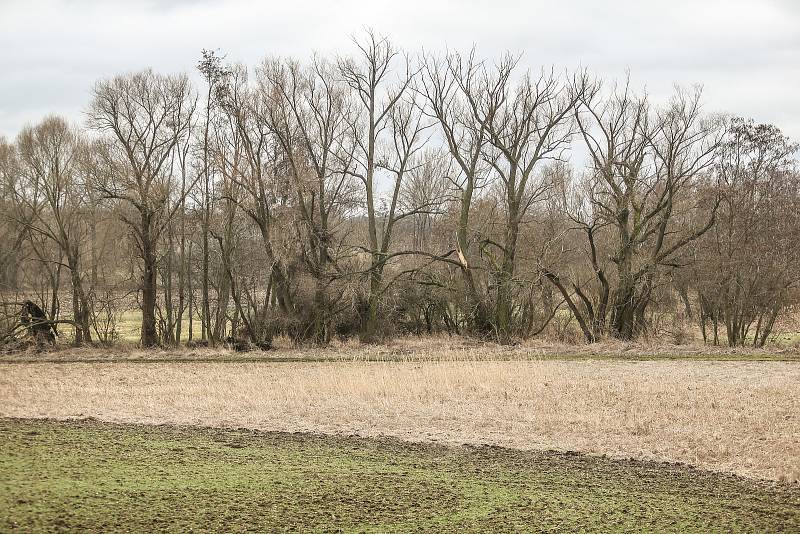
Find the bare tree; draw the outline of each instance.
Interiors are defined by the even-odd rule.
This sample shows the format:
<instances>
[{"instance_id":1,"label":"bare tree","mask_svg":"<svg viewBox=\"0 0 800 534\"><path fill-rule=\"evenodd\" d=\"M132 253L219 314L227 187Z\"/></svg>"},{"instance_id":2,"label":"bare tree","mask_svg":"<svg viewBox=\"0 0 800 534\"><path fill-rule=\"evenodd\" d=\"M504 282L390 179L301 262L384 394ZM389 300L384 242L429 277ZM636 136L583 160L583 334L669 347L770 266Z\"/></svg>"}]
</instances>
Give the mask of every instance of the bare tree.
<instances>
[{"instance_id":1,"label":"bare tree","mask_svg":"<svg viewBox=\"0 0 800 534\"><path fill-rule=\"evenodd\" d=\"M769 338L778 315L788 306L797 302L800 279L796 266L800 256L800 205L798 197L800 182L793 157L800 145L789 140L777 127L735 117L730 121L724 142L719 145L714 169L721 201L715 226L693 246L693 284L700 302L700 322L704 339L719 343L718 326L723 323L727 342L732 346L742 345L752 340L753 346L763 346ZM713 327L713 335L707 331Z\"/></svg>"},{"instance_id":2,"label":"bare tree","mask_svg":"<svg viewBox=\"0 0 800 534\"><path fill-rule=\"evenodd\" d=\"M202 57L197 66L206 82L205 109L203 127L202 150L202 195L201 240L202 256L201 283L201 339L208 339L213 344L218 341L220 326L212 328L212 317L209 298L209 237L212 209L212 193L211 186L212 182L209 144L210 134L209 130L213 120L214 105L217 100L216 95L229 73L223 63L224 58L212 50L202 50Z\"/></svg>"},{"instance_id":3,"label":"bare tree","mask_svg":"<svg viewBox=\"0 0 800 534\"><path fill-rule=\"evenodd\" d=\"M137 304L142 309L142 345L181 343L187 312L191 342L199 316L202 342L268 348L277 334L299 343L327 344L334 336L378 343L396 332L466 334L507 343L542 333L566 340L630 339L662 331L666 317L685 332L683 317L699 318L704 337L715 343L764 345L800 296L795 264L800 258L800 193L794 145L774 127L733 120L721 145L721 121L702 112L699 91L677 90L669 102L657 106L625 85L605 91L583 71L525 70L513 53L485 61L474 51L412 58L383 37L369 30L355 41L354 56L303 60L268 58L251 71L205 49L196 67L204 80L204 116L194 114L197 100L186 75L161 75L148 70L97 82L87 114L91 137L53 117L22 131L14 144L0 139L0 285L3 313L27 299L37 303L53 326L76 323L76 340L114 341L119 314ZM73 322L64 316L67 290L71 290Z\"/></svg>"},{"instance_id":4,"label":"bare tree","mask_svg":"<svg viewBox=\"0 0 800 534\"><path fill-rule=\"evenodd\" d=\"M24 224L20 224L17 217L16 202L15 198L19 179L19 165L16 147L0 136L0 209L0 249L0 289L7 291L17 286L18 276L18 267L22 258L22 246L26 233Z\"/></svg>"},{"instance_id":5,"label":"bare tree","mask_svg":"<svg viewBox=\"0 0 800 534\"><path fill-rule=\"evenodd\" d=\"M545 274L557 287L577 317L587 339L592 342L605 332L622 339L631 339L643 330L645 312L660 270L681 267L676 258L682 249L705 233L714 224L718 202L696 194L698 184L713 163L713 157L719 138L719 122L705 117L701 112L699 90L688 92L678 90L669 105L662 109L652 109L646 98L634 96L627 86L605 99L583 98L583 113L576 113L581 133L590 156L589 180L585 182L587 189L570 214L589 244L587 255L597 282L597 295L594 299L582 289L583 281L572 280L574 295L560 275L546 269ZM608 241L601 241L600 232L610 232ZM694 215L699 211L707 211L708 216L701 219ZM603 257L610 258L613 269L605 264ZM616 271L613 281L608 270Z\"/></svg>"},{"instance_id":6,"label":"bare tree","mask_svg":"<svg viewBox=\"0 0 800 534\"><path fill-rule=\"evenodd\" d=\"M275 231L276 211L286 190L278 185L285 175L284 168L286 164L268 119L269 112L268 103L249 82L245 67L234 67L231 72L219 96L222 109L231 127L234 146L241 147L232 153L242 162L234 160L228 167L236 170L227 177L242 191L241 197L231 198L257 227L261 238L261 243L269 271L269 280L267 284L267 297L261 306L256 305L258 295L252 294L247 298L254 306L254 313L248 317L241 303L236 303L246 328L254 342L266 345L270 344L274 328L269 324L268 314L273 295L278 309L285 320L292 320L296 314L286 259L277 254L274 242L278 237ZM230 264L227 269L231 283L236 282Z\"/></svg>"},{"instance_id":7,"label":"bare tree","mask_svg":"<svg viewBox=\"0 0 800 534\"><path fill-rule=\"evenodd\" d=\"M362 338L366 341L379 339L379 310L383 276L393 228L398 216L396 212L398 195L412 159L422 146L425 126L413 96L407 97L414 76L409 57L403 54L386 38L369 31L363 41L355 41L359 53L357 58L339 58L338 65L339 73L352 91L360 104L360 111L351 123L357 146L353 167L346 170L364 184L367 221L367 245L365 249L371 260L368 270L369 288L366 315ZM377 175L380 168L387 170L392 184L391 200L385 215L381 217L377 192ZM396 77L393 67L398 60L403 63L403 69ZM381 154L381 146L384 141L389 147L385 154ZM379 229L382 218L384 227Z\"/></svg>"},{"instance_id":8,"label":"bare tree","mask_svg":"<svg viewBox=\"0 0 800 534\"><path fill-rule=\"evenodd\" d=\"M346 171L352 168L356 146L351 125L353 115L352 102L333 65L322 59L316 57L311 65L304 69L296 62L267 61L263 64L259 74L262 95L269 101L269 121L289 164L288 170L292 179L299 220L298 230L303 246L300 254L315 283L313 303L310 312L310 336L305 332L299 333L302 338L310 337L316 343L327 343L330 339L334 308L342 291L329 291L333 281L343 272L338 262L344 250L344 237L341 226L346 217L353 209L355 202L352 176Z\"/></svg>"},{"instance_id":9,"label":"bare tree","mask_svg":"<svg viewBox=\"0 0 800 534\"><path fill-rule=\"evenodd\" d=\"M465 58L457 54L449 56L445 64L428 60L426 83L428 97L434 114L438 119L451 154L461 170L461 179L455 184L461 191L461 213L458 242L464 274L477 311L481 312L482 300L475 295L475 284L465 255L469 214L476 186L483 180L496 180L499 185L504 220L502 236L498 239L485 234L480 241L482 255L489 259L489 268L494 279L492 285L496 288L492 325L498 340L509 343L513 332L513 297L517 250L520 231L533 205L544 199L549 189L543 170L544 162L563 161L574 130L573 111L590 88L585 76L576 77L575 83L564 82L555 73L542 71L535 77L527 71L516 82L513 77L518 59L507 53L495 67L475 61L474 54Z\"/></svg>"},{"instance_id":10,"label":"bare tree","mask_svg":"<svg viewBox=\"0 0 800 534\"><path fill-rule=\"evenodd\" d=\"M482 66L476 59L474 50L467 57L457 54L450 54L444 60L431 56L426 57L422 81L422 90L429 103L430 115L437 120L448 150L456 164L457 172L447 175L458 194L457 200L459 213L456 234L456 246L460 269L467 292L468 306L467 316L470 329L474 334L487 335L492 331L489 307L476 279L477 260L473 258L472 244L473 240L470 225L473 201L478 193L490 180L490 167L483 156L487 148L489 137L487 121L475 121L472 107L468 96L481 91L477 86L481 83L479 73Z\"/></svg>"},{"instance_id":11,"label":"bare tree","mask_svg":"<svg viewBox=\"0 0 800 534\"><path fill-rule=\"evenodd\" d=\"M48 117L36 126L24 129L20 134L17 141L21 167L21 186L17 191L18 202L23 205L28 214L25 218L31 231L49 239L60 249L70 273L72 292L73 320L76 324L75 342L91 341L91 333L89 325L89 306L83 269L83 253L89 233L89 216L86 203L88 197L85 184L79 172L78 158L82 149L79 133L59 117Z\"/></svg>"},{"instance_id":12,"label":"bare tree","mask_svg":"<svg viewBox=\"0 0 800 534\"><path fill-rule=\"evenodd\" d=\"M121 218L131 229L142 263L142 321L141 342L144 347L158 344L155 314L157 291L157 246L163 232L181 203L168 204L173 176L167 169L174 149L189 132L196 101L186 75L163 75L147 70L98 82L93 89L93 98L88 111L89 125L96 130L108 134L104 159L109 171L103 180L96 181L95 185L106 199L114 200L122 203Z\"/></svg>"}]
</instances>

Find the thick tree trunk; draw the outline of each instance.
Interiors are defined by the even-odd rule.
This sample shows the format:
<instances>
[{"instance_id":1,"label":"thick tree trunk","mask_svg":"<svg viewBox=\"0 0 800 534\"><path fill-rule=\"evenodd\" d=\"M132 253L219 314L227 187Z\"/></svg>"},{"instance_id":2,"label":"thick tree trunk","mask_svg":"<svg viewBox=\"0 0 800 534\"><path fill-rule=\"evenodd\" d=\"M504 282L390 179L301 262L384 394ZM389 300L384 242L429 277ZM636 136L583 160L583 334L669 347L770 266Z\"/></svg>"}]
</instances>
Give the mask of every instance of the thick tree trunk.
<instances>
[{"instance_id":1,"label":"thick tree trunk","mask_svg":"<svg viewBox=\"0 0 800 534\"><path fill-rule=\"evenodd\" d=\"M330 339L330 335L328 325L329 321L328 312L328 304L325 290L324 281L318 278L316 281L316 285L314 298L313 323L313 343L320 345L326 345Z\"/></svg>"},{"instance_id":2,"label":"thick tree trunk","mask_svg":"<svg viewBox=\"0 0 800 534\"><path fill-rule=\"evenodd\" d=\"M228 277L223 275L219 280L217 295L218 300L213 328L210 335L210 340L212 344L218 342L224 338L227 327L228 309L230 298L230 290Z\"/></svg>"},{"instance_id":3,"label":"thick tree trunk","mask_svg":"<svg viewBox=\"0 0 800 534\"><path fill-rule=\"evenodd\" d=\"M496 320L496 329L499 343L503 344L507 344L511 342L513 331L513 286L514 264L514 253L513 248L504 253L504 258L498 278L497 283Z\"/></svg>"},{"instance_id":4,"label":"thick tree trunk","mask_svg":"<svg viewBox=\"0 0 800 534\"><path fill-rule=\"evenodd\" d=\"M374 258L370 271L368 303L366 320L363 333L361 340L367 343L374 343L378 342L384 337L384 333L380 331L380 288L382 280L383 267L379 262L379 255L377 262Z\"/></svg>"},{"instance_id":5,"label":"thick tree trunk","mask_svg":"<svg viewBox=\"0 0 800 534\"><path fill-rule=\"evenodd\" d=\"M640 302L637 293L636 281L633 275L633 266L632 251L628 245L629 241L627 234L623 232L622 243L622 253L617 261L618 271L618 283L616 292L612 301L611 332L616 338L623 340L632 340L638 332L637 317L643 315L646 304Z\"/></svg>"},{"instance_id":6,"label":"thick tree trunk","mask_svg":"<svg viewBox=\"0 0 800 534\"><path fill-rule=\"evenodd\" d=\"M471 267L462 265L461 272L466 286L469 309L467 313L467 327L472 334L481 337L485 337L491 335L493 329L491 323L489 310L476 285Z\"/></svg>"},{"instance_id":7,"label":"thick tree trunk","mask_svg":"<svg viewBox=\"0 0 800 534\"><path fill-rule=\"evenodd\" d=\"M260 228L262 236L262 243L264 247L266 258L271 265L270 275L279 308L285 314L291 316L294 314L294 308L289 288L289 283L276 257L272 247L269 227L269 223L265 218L256 221Z\"/></svg>"},{"instance_id":8,"label":"thick tree trunk","mask_svg":"<svg viewBox=\"0 0 800 534\"><path fill-rule=\"evenodd\" d=\"M497 295L495 319L496 327L496 335L500 344L510 344L512 336L513 318L512 272L504 265L498 277L497 286Z\"/></svg>"},{"instance_id":9,"label":"thick tree trunk","mask_svg":"<svg viewBox=\"0 0 800 534\"><path fill-rule=\"evenodd\" d=\"M470 211L474 186L470 180L462 193L461 200L459 224L457 235L457 242L459 258L461 263L461 273L467 292L468 307L466 321L468 330L474 335L485 337L491 335L492 327L486 302L480 293L473 275L473 268L469 254L468 232Z\"/></svg>"},{"instance_id":10,"label":"thick tree trunk","mask_svg":"<svg viewBox=\"0 0 800 534\"><path fill-rule=\"evenodd\" d=\"M221 274L217 287L218 303L212 337L213 342L218 342L224 339L227 328L229 303L231 295L231 288L230 277L223 273ZM233 244L234 240L234 227L235 205L229 200L226 207L227 211L225 221L224 239L218 241L220 252L226 262L230 265ZM232 329L231 335L236 335Z\"/></svg>"},{"instance_id":11,"label":"thick tree trunk","mask_svg":"<svg viewBox=\"0 0 800 534\"><path fill-rule=\"evenodd\" d=\"M157 292L157 267L155 245L152 241L149 218L143 215L142 253L143 259L142 298L142 305L141 346L146 347L158 346L158 341L155 312Z\"/></svg>"},{"instance_id":12,"label":"thick tree trunk","mask_svg":"<svg viewBox=\"0 0 800 534\"><path fill-rule=\"evenodd\" d=\"M516 250L519 232L519 208L513 199L509 199L509 211L505 241L503 249L503 259L497 283L496 318L496 328L499 344L510 344L513 334L513 307L514 303L513 286L513 279L515 271L515 262Z\"/></svg>"},{"instance_id":13,"label":"thick tree trunk","mask_svg":"<svg viewBox=\"0 0 800 534\"><path fill-rule=\"evenodd\" d=\"M635 292L633 287L626 285L622 285L619 289L614 300L612 318L612 331L615 337L622 340L629 340L633 339L635 332L636 311L635 298Z\"/></svg>"},{"instance_id":14,"label":"thick tree trunk","mask_svg":"<svg viewBox=\"0 0 800 534\"><path fill-rule=\"evenodd\" d=\"M74 259L69 261L70 265L73 302L73 319L76 323L75 332L75 344L79 345L83 343L92 341L89 323L89 307L82 284L77 262Z\"/></svg>"},{"instance_id":15,"label":"thick tree trunk","mask_svg":"<svg viewBox=\"0 0 800 534\"><path fill-rule=\"evenodd\" d=\"M313 319L313 343L326 346L330 340L330 326L331 316L330 309L331 305L328 297L325 277L328 269L328 216L322 199L319 206L320 223L319 229L311 234L310 240L316 249L316 265L314 266L315 284ZM324 187L320 186L320 197L324 199Z\"/></svg>"}]
</instances>

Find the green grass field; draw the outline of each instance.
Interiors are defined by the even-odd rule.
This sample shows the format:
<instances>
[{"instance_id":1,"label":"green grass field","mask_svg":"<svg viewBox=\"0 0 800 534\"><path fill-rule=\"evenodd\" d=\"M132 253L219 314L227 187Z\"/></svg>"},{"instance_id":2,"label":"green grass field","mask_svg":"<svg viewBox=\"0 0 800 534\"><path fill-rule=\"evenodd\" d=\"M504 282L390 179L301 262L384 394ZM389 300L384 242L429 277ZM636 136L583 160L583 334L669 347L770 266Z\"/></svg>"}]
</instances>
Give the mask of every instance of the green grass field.
<instances>
[{"instance_id":1,"label":"green grass field","mask_svg":"<svg viewBox=\"0 0 800 534\"><path fill-rule=\"evenodd\" d=\"M140 341L141 335L141 325L142 315L139 310L129 310L119 314L117 320L116 329L120 341L131 343L136 343ZM184 342L188 341L189 323L188 317L185 315L181 323L182 327L181 341ZM193 328L195 337L200 338L201 320L199 316L195 314Z\"/></svg>"},{"instance_id":2,"label":"green grass field","mask_svg":"<svg viewBox=\"0 0 800 534\"><path fill-rule=\"evenodd\" d=\"M572 454L522 452L493 448L446 447L408 444L392 441L180 427L156 427L106 424L90 421L63 423L47 421L0 419L0 531L128 530L141 531L240 530L266 531L574 531L578 530L734 532L798 531L800 527L800 490L795 486L772 484L663 464L611 460Z\"/></svg>"}]
</instances>

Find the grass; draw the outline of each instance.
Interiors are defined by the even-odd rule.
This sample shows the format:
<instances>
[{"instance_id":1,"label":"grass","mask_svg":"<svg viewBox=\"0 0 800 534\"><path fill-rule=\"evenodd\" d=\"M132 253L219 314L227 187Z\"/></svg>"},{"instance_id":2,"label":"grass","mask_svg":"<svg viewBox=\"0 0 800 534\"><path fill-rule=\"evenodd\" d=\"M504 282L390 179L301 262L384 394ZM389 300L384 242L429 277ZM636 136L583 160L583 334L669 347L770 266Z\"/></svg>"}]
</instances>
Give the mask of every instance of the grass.
<instances>
[{"instance_id":1,"label":"grass","mask_svg":"<svg viewBox=\"0 0 800 534\"><path fill-rule=\"evenodd\" d=\"M629 359L717 359L729 361L800 360L800 332L784 331L774 333L767 348L761 349L748 345L731 349L725 345L716 347L703 344L698 326L694 324L686 343L673 344L669 335L661 335L652 340L638 343L609 341L594 344L549 342L545 339L524 340L520 346L510 351L505 347L499 357L506 359L525 359L535 355L540 358L563 359L599 359L623 357ZM466 349L478 345L484 351L495 352L496 345L489 343L476 343L458 336L452 337L440 335L420 337L409 335L390 341L386 350L373 350L369 347L364 351L366 359L402 360L405 353L410 350L416 354L423 353L431 347L454 347ZM134 346L140 342L142 313L137 307L116 313L117 344L123 346ZM275 344L285 352L302 352L301 359L337 360L343 358L334 341L332 350L327 350L317 356L310 356L304 351L285 351L294 347L291 341L278 336ZM196 342L201 337L200 316L195 314L193 320L193 338ZM188 340L189 324L188 315L184 315L182 322L181 342L185 344ZM183 351L167 350L160 355L163 361L183 359L178 353ZM275 359L273 355L257 354L243 357L247 359L265 361ZM63 342L67 346L72 340L72 330L65 327ZM343 351L349 353L357 344L346 342ZM243 359L242 356L230 356L226 359ZM794 323L783 326L794 329ZM68 313L63 318L72 318Z\"/></svg>"},{"instance_id":2,"label":"grass","mask_svg":"<svg viewBox=\"0 0 800 534\"><path fill-rule=\"evenodd\" d=\"M266 352L258 351L242 353L234 352L223 345L211 348L187 347L143 350L132 343L121 343L111 347L74 347L63 345L45 352L25 351L0 354L0 363L57 362L212 362L427 362L434 361L525 361L558 360L592 361L601 360L654 361L667 360L684 361L777 361L800 362L800 349L796 347L787 348L717 347L700 344L673 345L656 342L625 343L611 340L593 344L574 344L554 343L541 340L530 340L516 346L504 346L462 337L431 336L425 337L407 336L395 339L383 345L360 344L356 341L334 342L325 347L297 347L284 337L275 338L275 350Z\"/></svg>"},{"instance_id":3,"label":"grass","mask_svg":"<svg viewBox=\"0 0 800 534\"><path fill-rule=\"evenodd\" d=\"M800 529L800 493L797 488L702 472L675 465L618 461L574 455L512 451L503 449L412 445L390 440L372 440L201 428L116 425L87 421L69 422L0 419L0 530L49 531L81 530L188 531L199 529L214 531L453 531L603 531L716 532L791 531Z\"/></svg>"},{"instance_id":4,"label":"grass","mask_svg":"<svg viewBox=\"0 0 800 534\"><path fill-rule=\"evenodd\" d=\"M114 422L241 427L276 431L387 436L418 442L490 444L520 449L553 449L619 457L681 462L712 470L790 482L800 481L800 364L786 362L624 361L423 361L414 362L232 363L123 363L12 364L0 366L0 417L93 418Z\"/></svg>"},{"instance_id":5,"label":"grass","mask_svg":"<svg viewBox=\"0 0 800 534\"><path fill-rule=\"evenodd\" d=\"M141 327L142 315L141 311L137 309L123 311L118 313L116 319L116 331L120 341L130 343L138 343L141 338ZM181 341L185 342L188 341L189 322L189 317L185 313L181 323L182 327ZM201 319L198 314L193 317L193 328L195 337L199 339Z\"/></svg>"}]
</instances>

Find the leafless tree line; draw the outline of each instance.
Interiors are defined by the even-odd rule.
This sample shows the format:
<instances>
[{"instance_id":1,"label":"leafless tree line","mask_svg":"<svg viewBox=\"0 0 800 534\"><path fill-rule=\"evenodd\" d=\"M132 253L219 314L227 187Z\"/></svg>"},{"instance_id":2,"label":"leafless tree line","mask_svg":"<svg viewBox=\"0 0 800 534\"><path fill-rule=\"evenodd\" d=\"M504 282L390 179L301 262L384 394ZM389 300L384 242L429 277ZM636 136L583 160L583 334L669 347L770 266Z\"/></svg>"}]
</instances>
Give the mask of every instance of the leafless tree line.
<instances>
[{"instance_id":1,"label":"leafless tree line","mask_svg":"<svg viewBox=\"0 0 800 534\"><path fill-rule=\"evenodd\" d=\"M148 70L99 81L93 88L84 129L53 116L23 130L14 141L0 141L0 278L7 332L17 332L20 301L35 300L53 323L68 322L76 343L114 341L120 311L133 299L141 313L141 345L175 345L183 341L215 344L231 338L266 348L279 333L299 343L327 344L334 336L376 342L400 332L464 334L507 343L548 332L567 337L571 328L589 343L609 336L626 340L653 333L665 320L695 322L707 342L764 345L780 319L789 315L798 297L800 176L795 158L798 147L773 126L704 114L699 89L677 89L669 101L658 105L626 84L602 84L586 72L524 71L511 53L494 62L463 53L410 55L371 31L355 41L354 55L305 61L270 57L252 69L205 50L197 66L204 86L193 87L187 75L165 75Z\"/></svg>"}]
</instances>

